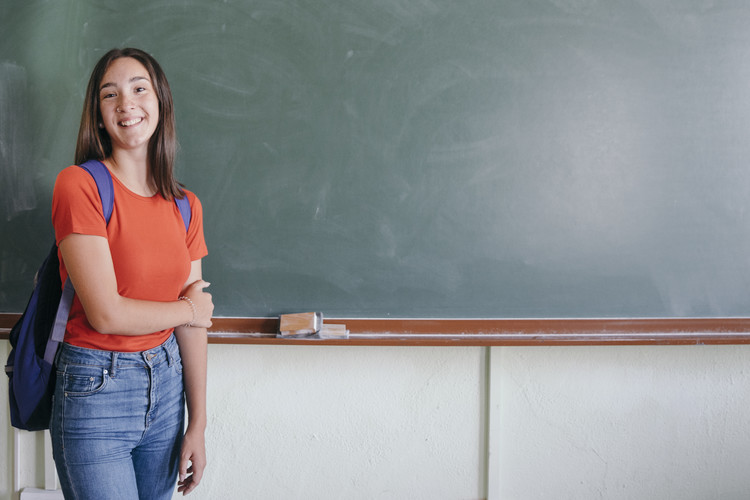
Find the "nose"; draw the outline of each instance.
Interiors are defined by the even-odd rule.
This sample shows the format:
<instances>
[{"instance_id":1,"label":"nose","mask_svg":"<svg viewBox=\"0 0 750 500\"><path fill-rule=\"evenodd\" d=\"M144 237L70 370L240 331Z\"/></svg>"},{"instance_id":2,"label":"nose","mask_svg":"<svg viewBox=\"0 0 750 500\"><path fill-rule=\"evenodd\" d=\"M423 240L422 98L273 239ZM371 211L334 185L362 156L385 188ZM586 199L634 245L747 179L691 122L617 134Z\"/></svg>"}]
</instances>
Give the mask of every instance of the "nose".
<instances>
[{"instance_id":1,"label":"nose","mask_svg":"<svg viewBox=\"0 0 750 500\"><path fill-rule=\"evenodd\" d=\"M121 95L116 110L120 112L133 108L133 101L131 96L125 94Z\"/></svg>"}]
</instances>

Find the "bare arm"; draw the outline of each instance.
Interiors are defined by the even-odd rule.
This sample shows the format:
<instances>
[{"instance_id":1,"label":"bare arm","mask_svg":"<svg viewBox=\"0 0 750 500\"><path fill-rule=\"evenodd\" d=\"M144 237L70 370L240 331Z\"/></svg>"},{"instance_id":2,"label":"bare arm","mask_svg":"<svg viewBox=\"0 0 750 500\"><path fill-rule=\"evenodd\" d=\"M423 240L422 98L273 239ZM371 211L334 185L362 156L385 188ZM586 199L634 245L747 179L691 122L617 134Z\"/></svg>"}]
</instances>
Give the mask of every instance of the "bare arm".
<instances>
[{"instance_id":1,"label":"bare arm","mask_svg":"<svg viewBox=\"0 0 750 500\"><path fill-rule=\"evenodd\" d=\"M207 421L206 414L207 343L207 328L179 326L175 330L183 365L183 374L188 413L188 423L181 452L179 466L179 474L180 478L178 490L185 495L197 487L201 480L206 463L205 440L204 435ZM187 283L192 283L202 279L201 260L192 261L190 278Z\"/></svg>"},{"instance_id":2,"label":"bare arm","mask_svg":"<svg viewBox=\"0 0 750 500\"><path fill-rule=\"evenodd\" d=\"M111 256L106 238L99 236L72 234L60 241L60 250L71 280L86 313L87 319L94 329L105 334L142 335L193 322L195 326L210 327L210 319L213 309L210 295L201 290L208 285L201 280L186 287L184 294L192 300L196 307L195 315L192 307L185 301L160 302L131 299L119 295Z\"/></svg>"}]
</instances>

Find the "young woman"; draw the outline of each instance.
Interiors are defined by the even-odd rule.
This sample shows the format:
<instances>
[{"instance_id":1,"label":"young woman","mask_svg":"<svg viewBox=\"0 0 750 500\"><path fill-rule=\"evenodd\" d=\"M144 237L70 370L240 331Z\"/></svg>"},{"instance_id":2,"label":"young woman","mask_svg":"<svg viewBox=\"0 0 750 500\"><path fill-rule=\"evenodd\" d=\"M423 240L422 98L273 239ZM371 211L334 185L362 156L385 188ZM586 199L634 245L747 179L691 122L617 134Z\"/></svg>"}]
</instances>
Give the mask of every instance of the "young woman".
<instances>
[{"instance_id":1,"label":"young woman","mask_svg":"<svg viewBox=\"0 0 750 500\"><path fill-rule=\"evenodd\" d=\"M163 70L151 56L138 49L116 49L105 54L94 68L87 89L75 157L76 165L91 159L100 160L112 175L115 201L110 222L106 224L95 181L88 172L73 164L60 173L54 187L52 217L59 249L63 283L69 275L76 292L63 343L57 358L57 377L53 414L50 427L57 470L66 499L169 499L178 483L178 491L188 494L199 484L206 462L205 454L206 328L210 327L213 304L202 277L201 260L207 253L203 235L202 206L194 194L178 185L173 174L176 144L172 95ZM187 197L192 211L187 231L174 199ZM184 403L188 407L188 424L184 427Z\"/></svg>"}]
</instances>

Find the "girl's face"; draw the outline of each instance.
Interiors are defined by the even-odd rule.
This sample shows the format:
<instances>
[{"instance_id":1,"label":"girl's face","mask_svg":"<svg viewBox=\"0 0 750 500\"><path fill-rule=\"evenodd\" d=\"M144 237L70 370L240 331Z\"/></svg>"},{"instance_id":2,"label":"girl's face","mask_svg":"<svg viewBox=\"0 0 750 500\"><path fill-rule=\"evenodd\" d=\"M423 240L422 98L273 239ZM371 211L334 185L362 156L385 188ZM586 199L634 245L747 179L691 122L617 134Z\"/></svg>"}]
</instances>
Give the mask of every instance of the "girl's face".
<instances>
[{"instance_id":1,"label":"girl's face","mask_svg":"<svg viewBox=\"0 0 750 500\"><path fill-rule=\"evenodd\" d=\"M135 59L128 57L121 57L112 62L103 76L99 90L99 100L102 125L110 136L113 152L118 149L133 150L142 149L147 152L148 143L157 127L159 119L159 101L147 69Z\"/></svg>"}]
</instances>

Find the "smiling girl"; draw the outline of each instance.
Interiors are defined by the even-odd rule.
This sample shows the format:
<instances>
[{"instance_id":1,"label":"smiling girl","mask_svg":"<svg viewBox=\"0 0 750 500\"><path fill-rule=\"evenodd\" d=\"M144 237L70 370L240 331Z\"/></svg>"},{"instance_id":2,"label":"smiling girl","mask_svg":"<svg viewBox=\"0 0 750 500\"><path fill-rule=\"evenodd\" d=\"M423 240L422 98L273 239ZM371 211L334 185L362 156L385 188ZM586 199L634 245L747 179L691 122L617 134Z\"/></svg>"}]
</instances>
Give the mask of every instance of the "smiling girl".
<instances>
[{"instance_id":1,"label":"smiling girl","mask_svg":"<svg viewBox=\"0 0 750 500\"><path fill-rule=\"evenodd\" d=\"M105 221L96 183L88 173L74 164L59 173L53 195L52 217L61 258L60 272L63 283L69 275L76 293L67 324L65 339L57 358L57 378L52 419L50 428L56 465L66 499L170 499L179 476L178 492L189 493L200 483L206 462L205 453L206 328L210 327L213 304L202 277L201 259L207 254L203 233L202 207L196 195L180 186L173 175L176 141L171 91L161 67L149 54L137 49L114 49L103 56L93 70L87 89L75 156L76 165L92 159L102 162L113 178L114 202L110 222ZM186 198L192 211L187 231L174 200ZM188 424L184 429L185 400L188 408Z\"/></svg>"}]
</instances>

